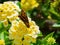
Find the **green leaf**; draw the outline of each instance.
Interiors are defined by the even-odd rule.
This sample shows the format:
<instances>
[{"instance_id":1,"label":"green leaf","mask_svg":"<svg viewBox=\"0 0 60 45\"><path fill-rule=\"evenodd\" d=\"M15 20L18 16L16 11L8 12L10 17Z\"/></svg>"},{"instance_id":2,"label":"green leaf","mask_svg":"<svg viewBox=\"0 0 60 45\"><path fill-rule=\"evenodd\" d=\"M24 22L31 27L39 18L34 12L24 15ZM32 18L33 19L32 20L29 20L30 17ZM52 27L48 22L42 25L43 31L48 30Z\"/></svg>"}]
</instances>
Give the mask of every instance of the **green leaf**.
<instances>
[{"instance_id":1,"label":"green leaf","mask_svg":"<svg viewBox=\"0 0 60 45\"><path fill-rule=\"evenodd\" d=\"M9 32L8 31L11 25L12 24L8 24L7 28L6 26L5 28L2 22L0 22L0 40L4 39L3 40L5 41L5 45L11 45L12 43L8 36L9 36Z\"/></svg>"},{"instance_id":2,"label":"green leaf","mask_svg":"<svg viewBox=\"0 0 60 45\"><path fill-rule=\"evenodd\" d=\"M3 39L4 41L4 32L1 32L0 35L0 40Z\"/></svg>"},{"instance_id":3,"label":"green leaf","mask_svg":"<svg viewBox=\"0 0 60 45\"><path fill-rule=\"evenodd\" d=\"M60 24L56 24L56 23L51 27L60 27Z\"/></svg>"},{"instance_id":4,"label":"green leaf","mask_svg":"<svg viewBox=\"0 0 60 45\"><path fill-rule=\"evenodd\" d=\"M57 21L57 22L52 25L52 27L56 27L59 28L60 26L60 20Z\"/></svg>"},{"instance_id":5,"label":"green leaf","mask_svg":"<svg viewBox=\"0 0 60 45\"><path fill-rule=\"evenodd\" d=\"M38 33L38 37L43 36L43 35L41 31L39 35Z\"/></svg>"},{"instance_id":6,"label":"green leaf","mask_svg":"<svg viewBox=\"0 0 60 45\"><path fill-rule=\"evenodd\" d=\"M4 27L2 22L0 22L0 30Z\"/></svg>"},{"instance_id":7,"label":"green leaf","mask_svg":"<svg viewBox=\"0 0 60 45\"><path fill-rule=\"evenodd\" d=\"M23 8L21 6L21 2L18 1L17 4L19 7L19 8Z\"/></svg>"},{"instance_id":8,"label":"green leaf","mask_svg":"<svg viewBox=\"0 0 60 45\"><path fill-rule=\"evenodd\" d=\"M54 32L53 32L49 34L42 40L44 41L48 39L48 38L53 36Z\"/></svg>"}]
</instances>

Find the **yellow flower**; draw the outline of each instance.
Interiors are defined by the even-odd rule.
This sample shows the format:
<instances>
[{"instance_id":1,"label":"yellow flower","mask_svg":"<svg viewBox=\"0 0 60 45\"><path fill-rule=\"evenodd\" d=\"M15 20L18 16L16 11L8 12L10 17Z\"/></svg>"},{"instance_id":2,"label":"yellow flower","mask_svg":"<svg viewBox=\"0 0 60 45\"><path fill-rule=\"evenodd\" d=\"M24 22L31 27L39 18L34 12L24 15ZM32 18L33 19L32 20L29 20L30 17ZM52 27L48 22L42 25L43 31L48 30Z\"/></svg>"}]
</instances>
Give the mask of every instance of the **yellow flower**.
<instances>
[{"instance_id":1,"label":"yellow flower","mask_svg":"<svg viewBox=\"0 0 60 45\"><path fill-rule=\"evenodd\" d=\"M32 38L31 36L25 35L24 38L24 40L28 42L32 42L35 43L36 42L36 38Z\"/></svg>"},{"instance_id":2,"label":"yellow flower","mask_svg":"<svg viewBox=\"0 0 60 45\"><path fill-rule=\"evenodd\" d=\"M48 19L52 19L52 18L49 14Z\"/></svg>"},{"instance_id":3,"label":"yellow flower","mask_svg":"<svg viewBox=\"0 0 60 45\"><path fill-rule=\"evenodd\" d=\"M30 42L29 42L25 40L23 40L23 45L31 45Z\"/></svg>"},{"instance_id":4,"label":"yellow flower","mask_svg":"<svg viewBox=\"0 0 60 45\"><path fill-rule=\"evenodd\" d=\"M40 33L39 28L35 23L35 22L30 19L30 18L28 18L29 20L30 27L29 28L24 24L24 22L20 20L20 21L17 21L16 20L12 22L12 25L9 31L9 37L10 39L14 39L14 41L13 41L13 45L15 44L17 44L17 45L21 45L22 43L23 45L30 45L31 42L35 43L36 42L36 39L38 35L36 35ZM19 40L21 40L21 43L18 42ZM14 43L14 41L17 42L17 43ZM28 43L27 43L28 42ZM18 43L18 44L17 43Z\"/></svg>"},{"instance_id":5,"label":"yellow flower","mask_svg":"<svg viewBox=\"0 0 60 45\"><path fill-rule=\"evenodd\" d=\"M54 41L56 41L53 37L49 37L47 41L48 44L53 44L57 42Z\"/></svg>"},{"instance_id":6,"label":"yellow flower","mask_svg":"<svg viewBox=\"0 0 60 45\"><path fill-rule=\"evenodd\" d=\"M34 43L36 43L36 38L32 38L31 41Z\"/></svg>"},{"instance_id":7,"label":"yellow flower","mask_svg":"<svg viewBox=\"0 0 60 45\"><path fill-rule=\"evenodd\" d=\"M59 3L58 2L60 1L54 0L55 1L51 3L51 7L56 7Z\"/></svg>"},{"instance_id":8,"label":"yellow flower","mask_svg":"<svg viewBox=\"0 0 60 45\"><path fill-rule=\"evenodd\" d=\"M24 37L24 41L25 40L29 42L31 42L32 37L30 36L25 35Z\"/></svg>"},{"instance_id":9,"label":"yellow flower","mask_svg":"<svg viewBox=\"0 0 60 45\"><path fill-rule=\"evenodd\" d=\"M9 21L5 20L1 22L3 23L5 27L8 26L8 22Z\"/></svg>"},{"instance_id":10,"label":"yellow flower","mask_svg":"<svg viewBox=\"0 0 60 45\"><path fill-rule=\"evenodd\" d=\"M37 8L39 4L35 1L37 0L21 0L21 4L23 9L25 10L29 10L35 8L36 6Z\"/></svg>"},{"instance_id":11,"label":"yellow flower","mask_svg":"<svg viewBox=\"0 0 60 45\"><path fill-rule=\"evenodd\" d=\"M11 45L22 45L22 40L18 38L16 38L13 42L13 44Z\"/></svg>"},{"instance_id":12,"label":"yellow flower","mask_svg":"<svg viewBox=\"0 0 60 45\"><path fill-rule=\"evenodd\" d=\"M18 12L20 12L20 9L14 2L10 1L9 2L5 2L2 4L0 4L0 21L5 21L3 20L9 19L10 22L12 22L12 21L17 19L19 14Z\"/></svg>"},{"instance_id":13,"label":"yellow flower","mask_svg":"<svg viewBox=\"0 0 60 45\"><path fill-rule=\"evenodd\" d=\"M0 40L0 45L5 45L5 44L4 40Z\"/></svg>"}]
</instances>

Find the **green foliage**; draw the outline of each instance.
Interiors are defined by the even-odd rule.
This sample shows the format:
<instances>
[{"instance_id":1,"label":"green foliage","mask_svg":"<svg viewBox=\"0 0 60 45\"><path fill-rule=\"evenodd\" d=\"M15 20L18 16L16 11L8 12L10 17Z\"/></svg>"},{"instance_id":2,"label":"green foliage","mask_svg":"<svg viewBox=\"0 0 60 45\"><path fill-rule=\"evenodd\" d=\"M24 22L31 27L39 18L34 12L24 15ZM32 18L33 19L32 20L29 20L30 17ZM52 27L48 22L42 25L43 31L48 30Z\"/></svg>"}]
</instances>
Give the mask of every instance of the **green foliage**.
<instances>
[{"instance_id":1,"label":"green foliage","mask_svg":"<svg viewBox=\"0 0 60 45\"><path fill-rule=\"evenodd\" d=\"M43 39L43 41L48 39L49 37L53 37L54 32L53 32L49 34Z\"/></svg>"},{"instance_id":2,"label":"green foliage","mask_svg":"<svg viewBox=\"0 0 60 45\"><path fill-rule=\"evenodd\" d=\"M39 3L39 7L34 9L30 11L30 16L36 23L40 28L40 29L42 32L43 36L45 36L50 33L53 32L54 32L54 38L56 38L57 42L55 45L59 45L60 43L59 44L60 40L59 42L60 35L59 37L60 33L60 0L37 0ZM49 20L49 22L46 22L46 20ZM48 16L52 17L49 19ZM54 23L50 22L52 21L52 19ZM44 19L41 18L42 16L43 18ZM46 39L44 38L43 38L44 40ZM34 13L35 13L35 14L34 15ZM46 43L46 42L45 41L45 43ZM43 45L43 44L42 43L42 45ZM50 20L51 20L51 21L50 21Z\"/></svg>"},{"instance_id":3,"label":"green foliage","mask_svg":"<svg viewBox=\"0 0 60 45\"><path fill-rule=\"evenodd\" d=\"M21 8L19 9L23 8L21 6L21 2L18 1L16 4Z\"/></svg>"},{"instance_id":4,"label":"green foliage","mask_svg":"<svg viewBox=\"0 0 60 45\"><path fill-rule=\"evenodd\" d=\"M32 43L32 45L48 45L50 44L46 41L49 39L47 38L53 37L54 32L53 32L49 34L45 37L41 39L40 38L36 40L36 43ZM54 45L55 44L51 44L50 45ZM54 41L54 40L53 39L53 41Z\"/></svg>"},{"instance_id":5,"label":"green foliage","mask_svg":"<svg viewBox=\"0 0 60 45\"><path fill-rule=\"evenodd\" d=\"M9 36L8 29L10 28L11 24L8 24L7 28L6 26L5 28L2 22L0 22L0 40L4 40L5 41L5 45L11 45L12 43L12 41L8 39L10 38L7 36Z\"/></svg>"},{"instance_id":6,"label":"green foliage","mask_svg":"<svg viewBox=\"0 0 60 45\"><path fill-rule=\"evenodd\" d=\"M2 22L0 22L0 32L2 32L4 27Z\"/></svg>"}]
</instances>

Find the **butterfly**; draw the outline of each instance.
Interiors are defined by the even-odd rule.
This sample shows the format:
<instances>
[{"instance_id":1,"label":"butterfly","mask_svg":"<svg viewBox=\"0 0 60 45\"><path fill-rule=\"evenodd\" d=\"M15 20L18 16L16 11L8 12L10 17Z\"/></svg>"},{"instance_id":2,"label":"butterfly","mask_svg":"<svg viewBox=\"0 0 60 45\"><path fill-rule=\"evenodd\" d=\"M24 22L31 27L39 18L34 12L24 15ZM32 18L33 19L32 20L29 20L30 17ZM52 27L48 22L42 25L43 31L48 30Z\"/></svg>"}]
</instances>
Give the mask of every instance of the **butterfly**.
<instances>
[{"instance_id":1,"label":"butterfly","mask_svg":"<svg viewBox=\"0 0 60 45\"><path fill-rule=\"evenodd\" d=\"M28 28L30 27L28 19L26 12L22 9L21 11L21 15L18 16L25 24Z\"/></svg>"}]
</instances>

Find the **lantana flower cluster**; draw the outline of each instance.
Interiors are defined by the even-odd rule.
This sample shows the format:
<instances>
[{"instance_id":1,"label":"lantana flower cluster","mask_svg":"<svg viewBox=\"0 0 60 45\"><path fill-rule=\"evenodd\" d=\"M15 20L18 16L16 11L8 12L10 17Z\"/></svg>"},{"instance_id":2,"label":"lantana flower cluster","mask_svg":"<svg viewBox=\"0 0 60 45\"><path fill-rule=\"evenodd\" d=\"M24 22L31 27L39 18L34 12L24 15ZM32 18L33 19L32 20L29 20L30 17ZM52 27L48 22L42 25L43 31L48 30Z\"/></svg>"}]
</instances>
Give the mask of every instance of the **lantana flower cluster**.
<instances>
[{"instance_id":1,"label":"lantana flower cluster","mask_svg":"<svg viewBox=\"0 0 60 45\"><path fill-rule=\"evenodd\" d=\"M29 17L29 21L30 27L28 29L27 27L21 19L18 23L18 21L14 21L13 20L12 25L9 31L9 38L13 40L13 44L11 45L30 45L31 42L34 43L36 42L36 37L37 39L39 32L40 34L39 27L34 23L36 22L32 21Z\"/></svg>"},{"instance_id":2,"label":"lantana flower cluster","mask_svg":"<svg viewBox=\"0 0 60 45\"><path fill-rule=\"evenodd\" d=\"M53 37L49 37L47 40L48 44L50 45L51 44L55 44L56 42L56 41Z\"/></svg>"},{"instance_id":3,"label":"lantana flower cluster","mask_svg":"<svg viewBox=\"0 0 60 45\"><path fill-rule=\"evenodd\" d=\"M5 44L4 40L0 40L0 45L5 45Z\"/></svg>"},{"instance_id":4,"label":"lantana flower cluster","mask_svg":"<svg viewBox=\"0 0 60 45\"><path fill-rule=\"evenodd\" d=\"M18 12L22 11L20 9L16 4L17 3L11 2L13 1L9 1L7 2L2 3L4 4L0 4L0 21L6 22L7 24L7 20L8 18L10 22L11 22L16 19L18 18Z\"/></svg>"},{"instance_id":5,"label":"lantana flower cluster","mask_svg":"<svg viewBox=\"0 0 60 45\"><path fill-rule=\"evenodd\" d=\"M11 22L11 26L10 29L8 30L9 31L9 36L8 36L10 40L12 40L12 45L30 45L31 43L35 43L36 42L36 39L37 38L39 33L40 33L39 28L34 21L31 20L31 18L28 17L28 20L29 20L29 25L31 26L29 28L25 25L25 23L21 20L18 21L16 19L18 19L19 18L18 15L20 14L18 12L20 12L22 10L19 8L19 6L16 5L17 4L11 1L5 2L3 4L0 4L0 21L2 21L5 26L8 25L8 19ZM37 7L38 6L38 3L35 0L32 0L32 3L31 4L29 4L29 6L28 5L26 5L27 6L27 8L25 8L25 9L28 9L29 6L31 5L31 8ZM1 45L5 45L5 41L4 40L0 40L0 43ZM27 3L30 3L31 1L30 0L29 1L27 0ZM23 5L23 2L21 2L22 4ZM24 6L23 6L24 7ZM24 8L23 9L24 9ZM30 9L30 8L29 8ZM25 10L26 11L26 10Z\"/></svg>"},{"instance_id":6,"label":"lantana flower cluster","mask_svg":"<svg viewBox=\"0 0 60 45\"><path fill-rule=\"evenodd\" d=\"M23 9L27 11L28 10L32 9L36 7L38 7L39 3L38 5L37 0L21 0L21 4Z\"/></svg>"}]
</instances>

